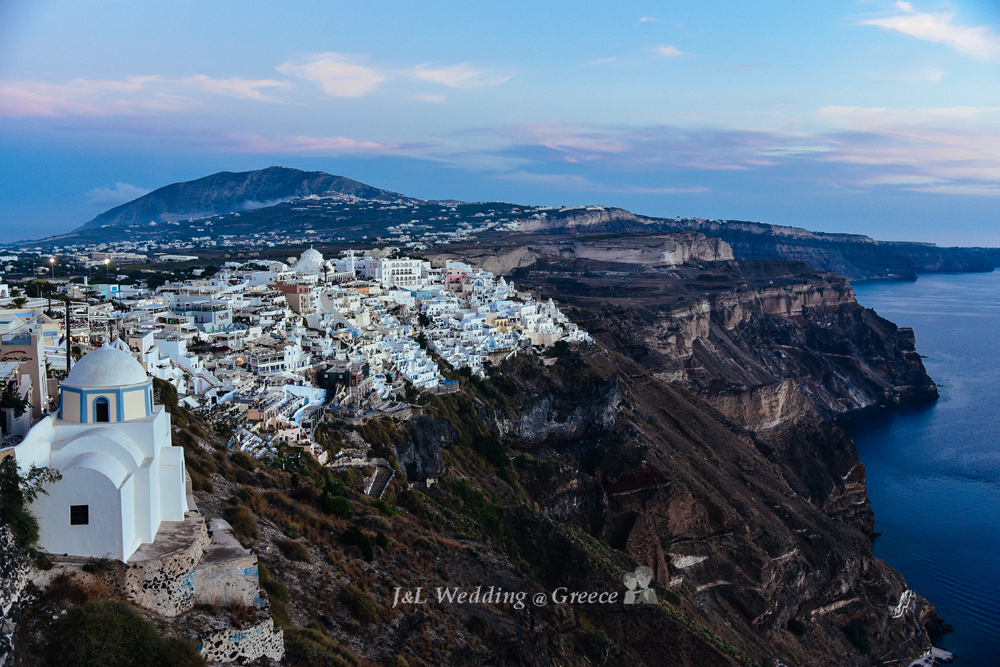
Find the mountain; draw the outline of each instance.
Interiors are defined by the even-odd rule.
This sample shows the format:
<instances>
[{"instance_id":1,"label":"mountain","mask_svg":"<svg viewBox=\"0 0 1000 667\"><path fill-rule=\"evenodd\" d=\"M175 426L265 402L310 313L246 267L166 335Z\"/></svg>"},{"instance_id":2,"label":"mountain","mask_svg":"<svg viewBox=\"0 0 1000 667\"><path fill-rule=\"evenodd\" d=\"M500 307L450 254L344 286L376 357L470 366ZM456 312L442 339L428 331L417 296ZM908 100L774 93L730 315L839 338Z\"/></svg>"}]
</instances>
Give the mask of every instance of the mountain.
<instances>
[{"instance_id":1,"label":"mountain","mask_svg":"<svg viewBox=\"0 0 1000 667\"><path fill-rule=\"evenodd\" d=\"M80 229L91 229L106 226L124 226L202 217L217 214L258 209L296 198L332 192L367 199L409 199L398 194L383 190L343 177L317 171L309 172L285 167L275 166L259 170L244 172L220 172L195 180L167 185L139 198L106 211L83 225Z\"/></svg>"}]
</instances>

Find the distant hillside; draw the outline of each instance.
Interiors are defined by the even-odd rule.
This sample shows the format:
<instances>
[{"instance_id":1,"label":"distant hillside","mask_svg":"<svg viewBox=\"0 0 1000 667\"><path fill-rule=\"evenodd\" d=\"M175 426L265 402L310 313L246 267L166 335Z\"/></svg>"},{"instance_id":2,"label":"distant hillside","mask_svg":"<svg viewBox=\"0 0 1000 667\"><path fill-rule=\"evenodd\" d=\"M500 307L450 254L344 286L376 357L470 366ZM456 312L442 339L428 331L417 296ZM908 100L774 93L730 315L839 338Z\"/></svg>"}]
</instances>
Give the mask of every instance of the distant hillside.
<instances>
[{"instance_id":1,"label":"distant hillside","mask_svg":"<svg viewBox=\"0 0 1000 667\"><path fill-rule=\"evenodd\" d=\"M368 199L410 199L398 194L383 190L343 177L316 171L309 172L283 167L270 167L265 169L239 173L221 172L195 180L167 185L137 199L104 212L83 225L80 229L91 229L106 226L120 226L170 221L260 208L298 197L333 192Z\"/></svg>"},{"instance_id":2,"label":"distant hillside","mask_svg":"<svg viewBox=\"0 0 1000 667\"><path fill-rule=\"evenodd\" d=\"M834 271L851 280L914 280L919 273L946 272L989 272L1000 264L1000 248L939 247L929 243L878 241L866 235L813 232L801 228L735 220L710 220L695 218L664 219L638 215L622 209L603 207L579 207L550 212L526 221L519 230L536 234L572 235L621 234L660 232L694 231L727 241L738 259L774 259L804 262L821 271Z\"/></svg>"}]
</instances>

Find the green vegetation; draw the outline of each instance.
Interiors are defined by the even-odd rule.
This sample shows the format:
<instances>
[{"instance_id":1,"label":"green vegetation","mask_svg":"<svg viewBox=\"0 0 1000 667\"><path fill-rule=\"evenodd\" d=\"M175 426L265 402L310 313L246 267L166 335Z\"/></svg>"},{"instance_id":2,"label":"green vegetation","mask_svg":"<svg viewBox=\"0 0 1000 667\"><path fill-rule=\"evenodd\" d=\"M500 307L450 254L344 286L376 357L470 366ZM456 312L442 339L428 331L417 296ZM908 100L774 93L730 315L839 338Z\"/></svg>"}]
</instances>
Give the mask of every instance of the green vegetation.
<instances>
[{"instance_id":1,"label":"green vegetation","mask_svg":"<svg viewBox=\"0 0 1000 667\"><path fill-rule=\"evenodd\" d=\"M464 507L465 513L485 535L489 537L503 553L516 561L519 551L513 531L509 524L502 519L495 504L490 501L470 480L461 480L452 487L453 494L462 500Z\"/></svg>"},{"instance_id":2,"label":"green vegetation","mask_svg":"<svg viewBox=\"0 0 1000 667\"><path fill-rule=\"evenodd\" d=\"M284 556L289 560L301 562L312 563L312 558L306 546L296 540L288 539L281 539L276 541L276 545Z\"/></svg>"},{"instance_id":3,"label":"green vegetation","mask_svg":"<svg viewBox=\"0 0 1000 667\"><path fill-rule=\"evenodd\" d=\"M21 395L16 384L12 382L8 382L3 385L2 391L0 391L0 408L13 408L15 418L19 418L32 406L26 395Z\"/></svg>"},{"instance_id":4,"label":"green vegetation","mask_svg":"<svg viewBox=\"0 0 1000 667\"><path fill-rule=\"evenodd\" d=\"M794 619L789 619L786 625L787 629L793 634L800 637L805 635L807 631L807 626L801 620L792 618Z\"/></svg>"},{"instance_id":5,"label":"green vegetation","mask_svg":"<svg viewBox=\"0 0 1000 667\"><path fill-rule=\"evenodd\" d=\"M388 503L381 499L375 499L372 503L372 507L376 508L383 514L391 516L398 515L399 513L398 511L391 508Z\"/></svg>"},{"instance_id":6,"label":"green vegetation","mask_svg":"<svg viewBox=\"0 0 1000 667\"><path fill-rule=\"evenodd\" d=\"M57 664L67 667L131 667L135 665L148 665L154 667L184 667L205 664L191 645L181 640L165 640L151 623L126 603L96 600L88 602L72 611L62 623L59 640L54 648Z\"/></svg>"},{"instance_id":7,"label":"green vegetation","mask_svg":"<svg viewBox=\"0 0 1000 667\"><path fill-rule=\"evenodd\" d=\"M285 658L289 667L352 667L359 662L356 656L347 648L341 646L318 630L310 627L298 630L290 630L285 633Z\"/></svg>"},{"instance_id":8,"label":"green vegetation","mask_svg":"<svg viewBox=\"0 0 1000 667\"><path fill-rule=\"evenodd\" d=\"M342 539L346 544L356 546L360 549L363 557L366 561L371 562L374 558L374 553L370 538L356 526L351 526L343 534Z\"/></svg>"},{"instance_id":9,"label":"green vegetation","mask_svg":"<svg viewBox=\"0 0 1000 667\"><path fill-rule=\"evenodd\" d=\"M47 468L39 468L32 464L26 474L21 473L13 456L9 456L0 461L0 521L11 529L15 539L22 547L32 548L37 541L39 533L38 521L31 513L28 508L39 494L47 494L43 487L48 484L55 483L62 479L58 471Z\"/></svg>"},{"instance_id":10,"label":"green vegetation","mask_svg":"<svg viewBox=\"0 0 1000 667\"><path fill-rule=\"evenodd\" d=\"M166 406L168 412L172 412L177 407L178 401L178 394L176 388L169 383L158 378L153 378L153 383L155 395L155 402Z\"/></svg>"},{"instance_id":11,"label":"green vegetation","mask_svg":"<svg viewBox=\"0 0 1000 667\"><path fill-rule=\"evenodd\" d=\"M331 494L329 489L325 489L320 499L320 505L321 509L324 513L329 514L345 519L349 519L353 516L353 511L350 503L347 498L340 496L335 496Z\"/></svg>"},{"instance_id":12,"label":"green vegetation","mask_svg":"<svg viewBox=\"0 0 1000 667\"><path fill-rule=\"evenodd\" d=\"M378 607L373 597L353 584L344 589L344 598L346 603L354 615L361 624L367 625L379 619Z\"/></svg>"},{"instance_id":13,"label":"green vegetation","mask_svg":"<svg viewBox=\"0 0 1000 667\"><path fill-rule=\"evenodd\" d=\"M228 507L224 511L224 518L229 523L232 528L234 533L239 537L255 541L259 539L259 528L256 519L247 507L241 505Z\"/></svg>"},{"instance_id":14,"label":"green vegetation","mask_svg":"<svg viewBox=\"0 0 1000 667\"><path fill-rule=\"evenodd\" d=\"M475 403L467 396L459 394L446 397L432 396L424 412L430 417L447 419L456 430L458 437L458 445L477 453L491 465L500 479L513 485L515 480L511 474L507 447L496 437L489 430L476 409Z\"/></svg>"},{"instance_id":15,"label":"green vegetation","mask_svg":"<svg viewBox=\"0 0 1000 667\"><path fill-rule=\"evenodd\" d=\"M841 628L855 648L864 655L868 655L871 651L871 642L869 629L862 619L854 619Z\"/></svg>"}]
</instances>

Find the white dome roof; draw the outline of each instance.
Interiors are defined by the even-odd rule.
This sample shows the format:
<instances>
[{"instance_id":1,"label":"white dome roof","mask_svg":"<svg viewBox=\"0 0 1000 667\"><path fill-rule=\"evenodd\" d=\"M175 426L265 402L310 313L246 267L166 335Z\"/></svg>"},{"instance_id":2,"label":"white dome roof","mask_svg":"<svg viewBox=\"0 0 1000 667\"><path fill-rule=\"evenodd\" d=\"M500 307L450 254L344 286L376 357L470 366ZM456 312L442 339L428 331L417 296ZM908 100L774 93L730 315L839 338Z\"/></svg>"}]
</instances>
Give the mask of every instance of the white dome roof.
<instances>
[{"instance_id":1,"label":"white dome roof","mask_svg":"<svg viewBox=\"0 0 1000 667\"><path fill-rule=\"evenodd\" d=\"M313 263L321 263L323 260L323 255L318 251L312 248L310 248L302 253L300 257L300 261L308 262Z\"/></svg>"},{"instance_id":2,"label":"white dome roof","mask_svg":"<svg viewBox=\"0 0 1000 667\"><path fill-rule=\"evenodd\" d=\"M149 379L145 371L137 360L129 353L107 344L81 357L62 384L78 387L104 387L133 385L145 382Z\"/></svg>"}]
</instances>

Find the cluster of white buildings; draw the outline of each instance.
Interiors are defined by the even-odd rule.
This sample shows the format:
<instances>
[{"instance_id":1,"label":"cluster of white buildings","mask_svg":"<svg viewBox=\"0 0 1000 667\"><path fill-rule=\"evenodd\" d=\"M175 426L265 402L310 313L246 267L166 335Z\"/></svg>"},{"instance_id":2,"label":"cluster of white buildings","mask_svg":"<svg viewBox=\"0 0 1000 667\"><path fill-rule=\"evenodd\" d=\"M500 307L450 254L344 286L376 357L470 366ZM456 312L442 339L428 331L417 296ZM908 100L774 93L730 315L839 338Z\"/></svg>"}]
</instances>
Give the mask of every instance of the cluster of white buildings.
<instances>
[{"instance_id":1,"label":"cluster of white buildings","mask_svg":"<svg viewBox=\"0 0 1000 667\"><path fill-rule=\"evenodd\" d=\"M445 382L435 357L453 367L482 374L487 361L496 363L520 350L551 345L558 341L587 342L590 336L568 320L551 301L538 301L503 278L457 261L429 261L402 255L397 247L328 259L312 248L284 262L229 263L214 276L163 285L155 290L111 284L98 287L114 297L101 303L74 302L70 307L68 333L64 302L33 298L20 309L8 309L0 322L0 352L7 354L7 346L31 348L21 356L34 359L33 376L21 384L31 390L37 418L56 409L54 383L46 380L44 368L65 370L67 346L77 356L112 340L128 349L146 373L173 385L186 406L217 413L264 436L252 446L257 455L279 444L309 446L301 432L292 431L309 411L327 403L346 409L384 409L413 389L433 391ZM9 306L11 299L0 297L0 307ZM80 287L67 284L72 298Z\"/></svg>"}]
</instances>

